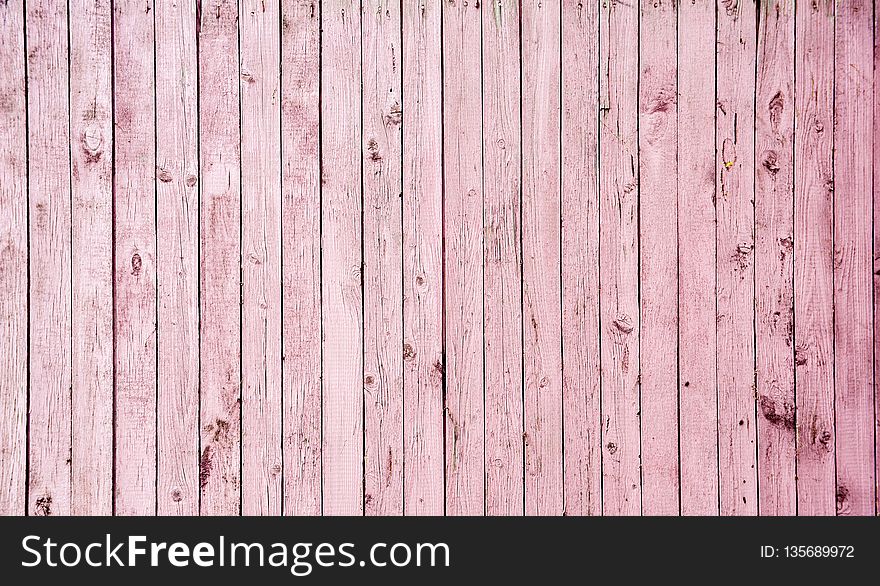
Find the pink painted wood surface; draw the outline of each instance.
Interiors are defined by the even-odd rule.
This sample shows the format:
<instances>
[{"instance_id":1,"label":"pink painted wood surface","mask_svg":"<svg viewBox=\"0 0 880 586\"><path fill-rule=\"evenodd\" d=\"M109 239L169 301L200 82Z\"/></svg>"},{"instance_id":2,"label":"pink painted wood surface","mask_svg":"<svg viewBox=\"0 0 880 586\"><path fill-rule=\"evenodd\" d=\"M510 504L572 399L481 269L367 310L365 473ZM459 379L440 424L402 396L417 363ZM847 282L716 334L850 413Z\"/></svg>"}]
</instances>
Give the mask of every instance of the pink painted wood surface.
<instances>
[{"instance_id":1,"label":"pink painted wood surface","mask_svg":"<svg viewBox=\"0 0 880 586\"><path fill-rule=\"evenodd\" d=\"M28 281L27 104L25 98L24 4L21 0L0 5L0 72L0 100L5 105L0 111L0 208L5 211L0 220L0 291L0 369L3 374L0 380L0 515L20 515L26 513L28 362Z\"/></svg>"},{"instance_id":2,"label":"pink painted wood surface","mask_svg":"<svg viewBox=\"0 0 880 586\"><path fill-rule=\"evenodd\" d=\"M679 346L679 422L680 446L680 470L681 514L686 515L714 515L719 513L718 459L718 409L716 323L716 221L715 166L716 66L715 43L716 15L714 2L701 1L678 3L678 207L680 211L678 224Z\"/></svg>"},{"instance_id":3,"label":"pink painted wood surface","mask_svg":"<svg viewBox=\"0 0 880 586\"><path fill-rule=\"evenodd\" d=\"M443 148L444 160L445 301L446 355L445 363L446 391L445 413L446 421L446 512L450 515L481 515L485 509L484 407L483 310L483 207L481 38L482 30L480 4L475 1L443 4L444 138Z\"/></svg>"},{"instance_id":4,"label":"pink painted wood surface","mask_svg":"<svg viewBox=\"0 0 880 586\"><path fill-rule=\"evenodd\" d=\"M319 95L320 10L309 0L284 0L281 5L281 88L282 260L281 275L282 289L283 513L289 515L316 515L321 513L321 439L321 252L320 136L319 131L320 104Z\"/></svg>"},{"instance_id":5,"label":"pink painted wood surface","mask_svg":"<svg viewBox=\"0 0 880 586\"><path fill-rule=\"evenodd\" d=\"M641 296L640 333L641 384L642 508L645 515L677 515L679 511L678 353L670 345L678 340L678 267L676 251L678 246L677 136L676 17L673 0L642 0L640 9L639 153L640 204L639 211L640 262L639 287Z\"/></svg>"},{"instance_id":6,"label":"pink painted wood surface","mask_svg":"<svg viewBox=\"0 0 880 586\"><path fill-rule=\"evenodd\" d=\"M519 9L515 4L501 0L490 0L482 5L483 108L484 226L484 356L486 496L486 515L519 515L524 514L522 344L521 200L520 195L521 146Z\"/></svg>"},{"instance_id":7,"label":"pink painted wood surface","mask_svg":"<svg viewBox=\"0 0 880 586\"><path fill-rule=\"evenodd\" d=\"M321 20L321 180L322 186L321 221L322 294L321 301L323 334L322 359L322 476L323 512L328 515L361 514L363 510L363 405L364 400L362 252L361 83L361 16L358 2L344 0L322 5Z\"/></svg>"},{"instance_id":8,"label":"pink painted wood surface","mask_svg":"<svg viewBox=\"0 0 880 586\"><path fill-rule=\"evenodd\" d=\"M281 165L279 65L280 53L280 19L278 3L265 3L260 0L239 1L240 90L241 119L242 283L242 469L242 515L277 515L281 513L282 493L281 279Z\"/></svg>"},{"instance_id":9,"label":"pink painted wood surface","mask_svg":"<svg viewBox=\"0 0 880 586\"><path fill-rule=\"evenodd\" d=\"M362 35L363 49L363 150L364 236L363 243L364 265L364 510L366 515L402 515L404 510L403 465L403 348L402 219L402 49L400 5L378 0L364 6Z\"/></svg>"},{"instance_id":10,"label":"pink painted wood surface","mask_svg":"<svg viewBox=\"0 0 880 586\"><path fill-rule=\"evenodd\" d=\"M880 325L876 319L880 311L880 236L877 231L880 215L880 164L873 160L873 205L874 215L873 219L874 233L873 249L874 295L873 317L874 321L874 359L873 363L874 375L874 394L876 423L875 432L875 514L880 513L880 458L876 458L877 429L880 429L880 413L877 408L880 403L880 394L877 389L880 384L880 332ZM880 23L878 19L880 15L880 6L875 0L874 7L874 40L873 119L874 126L873 139L873 151L875 158L880 146Z\"/></svg>"},{"instance_id":11,"label":"pink painted wood surface","mask_svg":"<svg viewBox=\"0 0 880 586\"><path fill-rule=\"evenodd\" d=\"M522 60L522 129L523 145L522 178L524 421L525 477L525 513L531 515L559 515L564 511L562 447L561 269L560 118L560 5L532 0L523 3L521 8Z\"/></svg>"},{"instance_id":12,"label":"pink painted wood surface","mask_svg":"<svg viewBox=\"0 0 880 586\"><path fill-rule=\"evenodd\" d=\"M202 3L197 19L198 43L200 193L200 426L201 450L199 476L201 491L200 510L203 515L235 515L241 511L241 446L240 442L241 394L241 197L239 81L240 75L237 3L230 0L217 0Z\"/></svg>"},{"instance_id":13,"label":"pink painted wood surface","mask_svg":"<svg viewBox=\"0 0 880 586\"><path fill-rule=\"evenodd\" d=\"M638 116L638 76L632 73L638 71L638 3L627 6L610 2L602 5L599 17L599 102L600 275L601 418L602 428L603 513L607 515L638 515L641 511L640 363L639 245L638 222L639 189Z\"/></svg>"},{"instance_id":14,"label":"pink painted wood surface","mask_svg":"<svg viewBox=\"0 0 880 586\"><path fill-rule=\"evenodd\" d=\"M876 490L874 458L875 420L871 412L874 407L872 299L873 272L872 201L872 151L873 121L873 51L871 11L862 0L841 0L836 5L835 28L834 105L834 249L834 317L836 469L837 474L836 507L838 515L875 515Z\"/></svg>"},{"instance_id":15,"label":"pink painted wood surface","mask_svg":"<svg viewBox=\"0 0 880 586\"><path fill-rule=\"evenodd\" d=\"M179 3L172 0L156 0L154 7L155 60L156 176L156 216L157 322L157 514L162 515L199 515L199 485L200 303L200 265L198 125L193 123L198 117L198 77L195 6L191 3Z\"/></svg>"},{"instance_id":16,"label":"pink painted wood surface","mask_svg":"<svg viewBox=\"0 0 880 586\"><path fill-rule=\"evenodd\" d=\"M793 252L793 211L794 39L794 3L787 0L761 3L758 19L755 142L755 253L756 389L758 400L758 459L759 511L761 515L793 515L796 511L795 461L796 437L796 411L794 377Z\"/></svg>"},{"instance_id":17,"label":"pink painted wood surface","mask_svg":"<svg viewBox=\"0 0 880 586\"><path fill-rule=\"evenodd\" d=\"M562 299L563 430L565 513L569 515L599 515L602 504L601 453L599 320L599 263L598 116L598 3L584 3L577 0L566 0L562 5L561 125L562 139L561 202L562 246L561 257Z\"/></svg>"}]
</instances>

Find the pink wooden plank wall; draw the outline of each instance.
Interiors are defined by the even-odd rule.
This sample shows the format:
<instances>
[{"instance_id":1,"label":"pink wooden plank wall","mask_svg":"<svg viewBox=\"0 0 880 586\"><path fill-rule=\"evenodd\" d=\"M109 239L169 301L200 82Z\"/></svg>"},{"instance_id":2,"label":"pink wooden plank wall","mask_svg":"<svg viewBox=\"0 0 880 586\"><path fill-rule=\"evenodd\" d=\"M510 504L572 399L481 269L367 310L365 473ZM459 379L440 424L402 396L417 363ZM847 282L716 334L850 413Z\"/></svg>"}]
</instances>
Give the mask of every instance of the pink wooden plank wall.
<instances>
[{"instance_id":1,"label":"pink wooden plank wall","mask_svg":"<svg viewBox=\"0 0 880 586\"><path fill-rule=\"evenodd\" d=\"M876 1L619 0L470 0L88 1L0 1L0 513L10 515L875 515L878 511L878 351L880 347L877 195L880 190L880 51Z\"/></svg>"}]
</instances>

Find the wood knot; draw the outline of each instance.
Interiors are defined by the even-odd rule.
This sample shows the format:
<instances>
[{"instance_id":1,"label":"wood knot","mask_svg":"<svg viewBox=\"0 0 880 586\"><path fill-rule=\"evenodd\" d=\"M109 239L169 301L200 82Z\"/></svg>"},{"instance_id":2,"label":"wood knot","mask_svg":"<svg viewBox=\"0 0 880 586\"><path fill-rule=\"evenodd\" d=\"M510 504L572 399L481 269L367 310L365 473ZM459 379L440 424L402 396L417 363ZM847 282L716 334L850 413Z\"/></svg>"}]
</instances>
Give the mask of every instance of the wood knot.
<instances>
[{"instance_id":1,"label":"wood knot","mask_svg":"<svg viewBox=\"0 0 880 586\"><path fill-rule=\"evenodd\" d=\"M759 397L759 405L764 418L773 425L789 430L794 431L796 426L795 419L795 407L791 404L787 402L778 403L769 396L763 395Z\"/></svg>"},{"instance_id":2,"label":"wood knot","mask_svg":"<svg viewBox=\"0 0 880 586\"><path fill-rule=\"evenodd\" d=\"M624 314L620 314L613 320L613 324L616 329L625 334L629 334L634 330L634 326L629 316Z\"/></svg>"},{"instance_id":3,"label":"wood knot","mask_svg":"<svg viewBox=\"0 0 880 586\"><path fill-rule=\"evenodd\" d=\"M781 91L779 91L770 99L768 106L770 117L771 126L775 132L778 128L780 123L782 113L784 110L785 100Z\"/></svg>"},{"instance_id":4,"label":"wood knot","mask_svg":"<svg viewBox=\"0 0 880 586\"><path fill-rule=\"evenodd\" d=\"M194 175L188 175L185 181L186 185L189 187L193 187L196 185L197 181L197 177Z\"/></svg>"},{"instance_id":5,"label":"wood knot","mask_svg":"<svg viewBox=\"0 0 880 586\"><path fill-rule=\"evenodd\" d=\"M609 454L615 454L618 450L618 446L613 442L609 442L606 446L607 451L608 450Z\"/></svg>"},{"instance_id":6,"label":"wood knot","mask_svg":"<svg viewBox=\"0 0 880 586\"><path fill-rule=\"evenodd\" d=\"M142 269L142 260L141 256L136 252L131 259L131 274L136 277L139 276Z\"/></svg>"},{"instance_id":7,"label":"wood knot","mask_svg":"<svg viewBox=\"0 0 880 586\"><path fill-rule=\"evenodd\" d=\"M370 137L367 144L368 157L370 161L377 163L381 162L383 159L381 155L379 150L379 146L376 140Z\"/></svg>"},{"instance_id":8,"label":"wood knot","mask_svg":"<svg viewBox=\"0 0 880 586\"><path fill-rule=\"evenodd\" d=\"M36 516L51 516L52 512L51 508L53 500L51 496L47 495L43 495L45 496L38 497L35 503L35 507L34 512Z\"/></svg>"},{"instance_id":9,"label":"wood knot","mask_svg":"<svg viewBox=\"0 0 880 586\"><path fill-rule=\"evenodd\" d=\"M403 360L407 362L411 362L415 359L416 353L414 349L411 344L405 343L403 346Z\"/></svg>"},{"instance_id":10,"label":"wood knot","mask_svg":"<svg viewBox=\"0 0 880 586\"><path fill-rule=\"evenodd\" d=\"M164 183L168 183L172 181L173 177L171 173L167 170L163 168L160 168L157 174L159 180Z\"/></svg>"},{"instance_id":11,"label":"wood knot","mask_svg":"<svg viewBox=\"0 0 880 586\"><path fill-rule=\"evenodd\" d=\"M391 107L388 114L384 115L384 121L386 126L399 126L402 121L402 111L401 107L399 103L395 101Z\"/></svg>"},{"instance_id":12,"label":"wood knot","mask_svg":"<svg viewBox=\"0 0 880 586\"><path fill-rule=\"evenodd\" d=\"M183 497L182 493L180 489L175 489L171 491L170 496L171 500L176 503L182 501Z\"/></svg>"},{"instance_id":13,"label":"wood knot","mask_svg":"<svg viewBox=\"0 0 880 586\"><path fill-rule=\"evenodd\" d=\"M771 175L775 175L779 172L780 168L778 161L778 155L774 150L769 150L764 152L764 156L762 165Z\"/></svg>"}]
</instances>

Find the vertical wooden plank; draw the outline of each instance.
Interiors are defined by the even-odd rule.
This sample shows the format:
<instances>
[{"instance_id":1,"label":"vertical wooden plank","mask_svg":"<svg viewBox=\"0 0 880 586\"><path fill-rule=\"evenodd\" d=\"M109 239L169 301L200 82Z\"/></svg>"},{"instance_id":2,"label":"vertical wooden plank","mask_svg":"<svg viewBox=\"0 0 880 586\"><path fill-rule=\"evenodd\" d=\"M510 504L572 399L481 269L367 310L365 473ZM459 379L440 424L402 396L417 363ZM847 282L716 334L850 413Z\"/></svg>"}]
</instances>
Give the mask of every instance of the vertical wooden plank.
<instances>
[{"instance_id":1,"label":"vertical wooden plank","mask_svg":"<svg viewBox=\"0 0 880 586\"><path fill-rule=\"evenodd\" d=\"M360 155L361 133L361 22L360 3L352 0L322 4L321 66L322 184L322 312L323 332L322 449L323 513L332 515L359 514L363 511L363 390L362 177Z\"/></svg>"},{"instance_id":2,"label":"vertical wooden plank","mask_svg":"<svg viewBox=\"0 0 880 586\"><path fill-rule=\"evenodd\" d=\"M363 5L363 148L364 216L364 363L365 437L364 506L366 515L403 515L403 361L401 350L403 344L402 291L402 166L402 87L402 49L400 4L383 0L373 0Z\"/></svg>"},{"instance_id":3,"label":"vertical wooden plank","mask_svg":"<svg viewBox=\"0 0 880 586\"><path fill-rule=\"evenodd\" d=\"M839 0L835 21L834 128L834 328L837 497L837 515L874 515L875 511L874 419L872 293L872 150L865 147L872 144L873 112L871 101L873 94L873 34L871 9L864 0Z\"/></svg>"},{"instance_id":4,"label":"vertical wooden plank","mask_svg":"<svg viewBox=\"0 0 880 586\"><path fill-rule=\"evenodd\" d=\"M20 0L0 5L0 209L5 210L0 219L0 324L0 372L4 373L0 381L0 515L23 515L26 510L27 397L28 257L27 164L27 106L25 94L24 21L24 3Z\"/></svg>"},{"instance_id":5,"label":"vertical wooden plank","mask_svg":"<svg viewBox=\"0 0 880 586\"><path fill-rule=\"evenodd\" d=\"M403 108L407 122L403 127L403 256L404 464L404 513L411 515L439 515L444 513L443 364L442 171L442 153L441 2L408 2L403 4Z\"/></svg>"},{"instance_id":6,"label":"vertical wooden plank","mask_svg":"<svg viewBox=\"0 0 880 586\"><path fill-rule=\"evenodd\" d=\"M282 344L284 513L291 515L319 515L321 511L321 249L320 142L319 124L320 111L320 6L310 0L283 0L281 6L281 81L282 217Z\"/></svg>"},{"instance_id":7,"label":"vertical wooden plank","mask_svg":"<svg viewBox=\"0 0 880 586\"><path fill-rule=\"evenodd\" d=\"M71 513L77 515L110 515L113 511L113 272L113 169L111 7L109 1L74 0L69 3L70 42L71 206L72 341L71 410Z\"/></svg>"},{"instance_id":8,"label":"vertical wooden plank","mask_svg":"<svg viewBox=\"0 0 880 586\"><path fill-rule=\"evenodd\" d=\"M717 284L717 357L719 400L719 455L720 511L722 515L757 515L756 427L754 295L754 165L755 37L756 13L754 0L746 0L741 3L720 3L717 10L717 107L716 118Z\"/></svg>"},{"instance_id":9,"label":"vertical wooden plank","mask_svg":"<svg viewBox=\"0 0 880 586\"><path fill-rule=\"evenodd\" d=\"M795 364L797 412L797 510L799 515L834 515L835 509L834 408L833 299L833 109L834 1L826 0L796 10L795 53L795 123L794 184L795 191L794 254Z\"/></svg>"},{"instance_id":10,"label":"vertical wooden plank","mask_svg":"<svg viewBox=\"0 0 880 586\"><path fill-rule=\"evenodd\" d=\"M201 281L201 410L201 454L200 463L201 513L207 515L234 515L240 512L240 338L241 334L240 241L240 163L238 13L237 3L230 0L213 0L202 3L198 26L199 58L199 89L200 167L202 182L200 211L201 231L200 277Z\"/></svg>"},{"instance_id":11,"label":"vertical wooden plank","mask_svg":"<svg viewBox=\"0 0 880 586\"><path fill-rule=\"evenodd\" d=\"M499 0L490 0L482 9L483 60L484 252L484 354L486 497L486 513L490 515L521 515L524 510L523 479L522 328L521 234L520 189L521 152L519 8L516 3Z\"/></svg>"},{"instance_id":12,"label":"vertical wooden plank","mask_svg":"<svg viewBox=\"0 0 880 586\"><path fill-rule=\"evenodd\" d=\"M600 188L600 308L602 377L603 511L610 515L638 515L641 510L640 449L639 329L638 189L638 4L624 5L618 2L602 3L600 14L600 84L599 88L600 142L599 182Z\"/></svg>"},{"instance_id":13,"label":"vertical wooden plank","mask_svg":"<svg viewBox=\"0 0 880 586\"><path fill-rule=\"evenodd\" d=\"M477 2L450 2L443 5L444 188L445 198L444 228L446 251L444 262L445 283L446 365L446 512L451 515L479 515L485 512L484 410L483 367L483 283L482 110L481 5Z\"/></svg>"},{"instance_id":14,"label":"vertical wooden plank","mask_svg":"<svg viewBox=\"0 0 880 586\"><path fill-rule=\"evenodd\" d=\"M28 175L30 279L29 306L30 415L28 428L29 468L28 514L42 516L71 514L71 276L69 77L67 7L60 3L36 0L26 4L27 75L28 83Z\"/></svg>"},{"instance_id":15,"label":"vertical wooden plank","mask_svg":"<svg viewBox=\"0 0 880 586\"><path fill-rule=\"evenodd\" d=\"M677 515L680 509L679 494L678 359L677 344L673 347L678 335L678 292L677 123L676 2L672 0L642 0L640 4L639 158L640 196L639 214L641 315L641 391L643 512L647 515Z\"/></svg>"},{"instance_id":16,"label":"vertical wooden plank","mask_svg":"<svg viewBox=\"0 0 880 586\"><path fill-rule=\"evenodd\" d=\"M687 440L680 443L680 469L681 513L685 515L718 515L718 436L716 366L716 247L715 238L716 224L714 167L715 149L715 48L716 15L714 3L708 0L678 3L678 208L687 212L679 214L678 260L679 266L679 435Z\"/></svg>"},{"instance_id":17,"label":"vertical wooden plank","mask_svg":"<svg viewBox=\"0 0 880 586\"><path fill-rule=\"evenodd\" d=\"M601 447L599 325L599 269L598 112L598 3L566 0L562 4L562 166L561 182L562 246L562 323L564 470L565 514L570 515L601 515Z\"/></svg>"},{"instance_id":18,"label":"vertical wooden plank","mask_svg":"<svg viewBox=\"0 0 880 586\"><path fill-rule=\"evenodd\" d=\"M116 451L115 513L122 515L151 515L156 513L156 395L157 391L156 302L156 222L154 74L154 14L152 1L126 0L114 2L114 34L115 204L116 380Z\"/></svg>"},{"instance_id":19,"label":"vertical wooden plank","mask_svg":"<svg viewBox=\"0 0 880 586\"><path fill-rule=\"evenodd\" d=\"M242 243L242 515L279 515L281 511L282 470L281 307L281 196L280 109L280 28L278 3L258 0L241 0L239 7L239 32L241 73Z\"/></svg>"},{"instance_id":20,"label":"vertical wooden plank","mask_svg":"<svg viewBox=\"0 0 880 586\"><path fill-rule=\"evenodd\" d=\"M792 156L794 99L793 95L794 3L790 0L774 0L762 3L758 17L755 146L755 273L757 392L759 412L757 421L758 435L759 514L764 515L796 515L795 464L795 409L793 335L793 168Z\"/></svg>"},{"instance_id":21,"label":"vertical wooden plank","mask_svg":"<svg viewBox=\"0 0 880 586\"><path fill-rule=\"evenodd\" d=\"M158 335L158 385L157 396L158 430L157 510L159 515L198 515L199 509L199 302L199 179L197 104L197 23L194 3L155 0L156 118L157 231Z\"/></svg>"},{"instance_id":22,"label":"vertical wooden plank","mask_svg":"<svg viewBox=\"0 0 880 586\"><path fill-rule=\"evenodd\" d=\"M874 326L874 362L875 418L877 416L875 432L875 480L877 484L875 488L875 511L880 514L880 458L877 458L878 446L880 439L880 367L878 363L880 359L880 294L880 230L878 226L880 222L880 164L877 160L877 153L880 149L880 3L874 1L874 37L873 122L874 126L873 133L873 224L874 290L873 320Z\"/></svg>"},{"instance_id":23,"label":"vertical wooden plank","mask_svg":"<svg viewBox=\"0 0 880 586\"><path fill-rule=\"evenodd\" d=\"M522 65L522 149L523 319L524 385L525 512L532 515L555 515L563 513L562 448L562 408L561 311L560 107L560 4L531 0L521 5Z\"/></svg>"}]
</instances>

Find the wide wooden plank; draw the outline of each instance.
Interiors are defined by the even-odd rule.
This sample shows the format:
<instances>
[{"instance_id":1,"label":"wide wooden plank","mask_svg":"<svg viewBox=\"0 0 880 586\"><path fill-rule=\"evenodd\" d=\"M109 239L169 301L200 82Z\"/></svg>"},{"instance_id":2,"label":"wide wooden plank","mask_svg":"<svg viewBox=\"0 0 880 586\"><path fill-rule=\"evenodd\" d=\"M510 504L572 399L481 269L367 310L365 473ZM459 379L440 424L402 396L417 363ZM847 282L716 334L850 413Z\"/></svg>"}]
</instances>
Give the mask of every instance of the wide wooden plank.
<instances>
[{"instance_id":1,"label":"wide wooden plank","mask_svg":"<svg viewBox=\"0 0 880 586\"><path fill-rule=\"evenodd\" d=\"M522 65L522 179L523 322L525 491L525 512L531 515L555 515L563 512L562 444L561 279L560 140L560 8L558 4L532 0L521 5Z\"/></svg>"},{"instance_id":2,"label":"wide wooden plank","mask_svg":"<svg viewBox=\"0 0 880 586\"><path fill-rule=\"evenodd\" d=\"M71 514L71 190L69 103L68 20L67 6L56 2L35 0L26 4L28 143L28 198L30 279L29 290L29 331L28 514L42 516Z\"/></svg>"},{"instance_id":3,"label":"wide wooden plank","mask_svg":"<svg viewBox=\"0 0 880 586\"><path fill-rule=\"evenodd\" d=\"M607 2L600 9L599 143L600 229L600 294L603 475L603 512L609 515L637 515L641 512L639 343L640 331L638 233L639 186L638 181L638 34L639 6Z\"/></svg>"},{"instance_id":4,"label":"wide wooden plank","mask_svg":"<svg viewBox=\"0 0 880 586\"><path fill-rule=\"evenodd\" d=\"M197 515L199 511L199 278L199 161L198 156L196 18L195 5L168 0L157 0L154 7L156 76L156 188L157 192L156 255L158 304L157 475L157 512L161 515Z\"/></svg>"},{"instance_id":5,"label":"wide wooden plank","mask_svg":"<svg viewBox=\"0 0 880 586\"><path fill-rule=\"evenodd\" d=\"M444 513L443 360L442 155L441 2L404 3L402 14L403 40L403 107L408 123L403 126L403 371L404 413L404 513L410 515L438 515Z\"/></svg>"},{"instance_id":6,"label":"wide wooden plank","mask_svg":"<svg viewBox=\"0 0 880 586\"><path fill-rule=\"evenodd\" d=\"M678 209L686 212L679 214L678 232L679 292L679 434L685 440L680 443L680 469L681 513L685 515L718 515L718 436L716 366L716 252L715 233L716 225L714 160L715 156L715 4L709 1L678 3Z\"/></svg>"},{"instance_id":7,"label":"wide wooden plank","mask_svg":"<svg viewBox=\"0 0 880 586\"><path fill-rule=\"evenodd\" d=\"M282 507L282 473L281 300L281 177L279 67L280 51L279 3L266 3L261 0L240 0L239 5L239 34L241 73L241 88L242 318L242 515L279 515Z\"/></svg>"},{"instance_id":8,"label":"wide wooden plank","mask_svg":"<svg viewBox=\"0 0 880 586\"><path fill-rule=\"evenodd\" d=\"M237 3L230 0L214 0L202 3L198 21L199 113L199 145L201 182L200 205L201 238L200 277L201 328L200 333L200 417L201 449L199 479L201 490L200 511L206 515L234 515L240 513L240 459L241 357L240 353L241 319L241 248L240 151L238 13Z\"/></svg>"},{"instance_id":9,"label":"wide wooden plank","mask_svg":"<svg viewBox=\"0 0 880 586\"><path fill-rule=\"evenodd\" d=\"M755 177L754 166L755 76L756 42L755 35L756 9L754 0L746 0L741 3L732 3L719 7L717 14L717 34L716 191L717 351L720 511L722 515L753 515L757 513L756 426L754 294L754 193Z\"/></svg>"},{"instance_id":10,"label":"wide wooden plank","mask_svg":"<svg viewBox=\"0 0 880 586\"><path fill-rule=\"evenodd\" d=\"M872 288L873 281L872 152L873 121L873 32L871 11L864 0L838 0L835 21L834 109L834 317L836 468L837 473L836 506L838 515L874 515L876 498L874 451L873 307Z\"/></svg>"},{"instance_id":11,"label":"wide wooden plank","mask_svg":"<svg viewBox=\"0 0 880 586\"><path fill-rule=\"evenodd\" d=\"M519 8L515 3L498 0L490 0L482 9L483 50L483 94L484 236L484 346L486 513L490 515L519 515L524 513L522 357L522 300L520 187L521 149Z\"/></svg>"},{"instance_id":12,"label":"wide wooden plank","mask_svg":"<svg viewBox=\"0 0 880 586\"><path fill-rule=\"evenodd\" d=\"M281 45L282 265L281 270L282 298L283 476L283 513L291 515L317 515L321 513L321 233L319 101L320 10L311 0L283 0L281 7Z\"/></svg>"},{"instance_id":13,"label":"wide wooden plank","mask_svg":"<svg viewBox=\"0 0 880 586\"><path fill-rule=\"evenodd\" d=\"M322 224L321 228L323 353L322 358L322 450L323 512L330 515L359 514L363 511L363 351L362 219L361 118L361 18L359 1L342 0L321 6L321 139Z\"/></svg>"},{"instance_id":14,"label":"wide wooden plank","mask_svg":"<svg viewBox=\"0 0 880 586\"><path fill-rule=\"evenodd\" d=\"M0 372L4 373L0 381L0 515L21 515L26 513L27 395L28 259L27 158L27 106L25 93L24 22L24 3L20 0L0 5L0 122L0 209L5 210L0 220L0 324Z\"/></svg>"},{"instance_id":15,"label":"wide wooden plank","mask_svg":"<svg viewBox=\"0 0 880 586\"><path fill-rule=\"evenodd\" d=\"M402 131L402 71L401 67L402 49L400 5L383 0L375 0L364 5L362 34L363 50L363 150L364 238L364 442L364 510L367 515L403 515L403 373L402 260Z\"/></svg>"},{"instance_id":16,"label":"wide wooden plank","mask_svg":"<svg viewBox=\"0 0 880 586\"><path fill-rule=\"evenodd\" d=\"M790 0L776 0L761 4L758 19L755 142L755 281L758 420L758 459L759 511L761 515L792 515L796 514L795 461L796 419L795 412L793 334L793 190L794 56L794 3Z\"/></svg>"},{"instance_id":17,"label":"wide wooden plank","mask_svg":"<svg viewBox=\"0 0 880 586\"><path fill-rule=\"evenodd\" d=\"M639 224L641 313L640 317L642 456L643 513L647 515L678 515L680 508L679 495L678 354L672 347L678 345L678 235L677 150L676 3L672 0L644 0L640 2L639 119L639 166L640 188Z\"/></svg>"},{"instance_id":18,"label":"wide wooden plank","mask_svg":"<svg viewBox=\"0 0 880 586\"><path fill-rule=\"evenodd\" d=\"M562 5L562 118L561 122L562 144L561 200L562 242L561 262L562 276L563 439L565 514L570 515L601 515L601 419L600 415L599 288L598 93L598 3L565 0Z\"/></svg>"},{"instance_id":19,"label":"wide wooden plank","mask_svg":"<svg viewBox=\"0 0 880 586\"><path fill-rule=\"evenodd\" d=\"M480 4L476 2L443 3L444 184L445 202L444 224L445 246L444 271L445 275L446 381L446 511L448 515L481 515L485 510L484 410L483 365L483 233L482 105L481 46L482 29Z\"/></svg>"},{"instance_id":20,"label":"wide wooden plank","mask_svg":"<svg viewBox=\"0 0 880 586\"><path fill-rule=\"evenodd\" d=\"M156 511L157 304L156 227L154 41L154 15L152 1L127 0L114 3L114 58L115 184L115 239L116 349L115 360L116 386L115 513L121 515L153 515Z\"/></svg>"}]
</instances>

